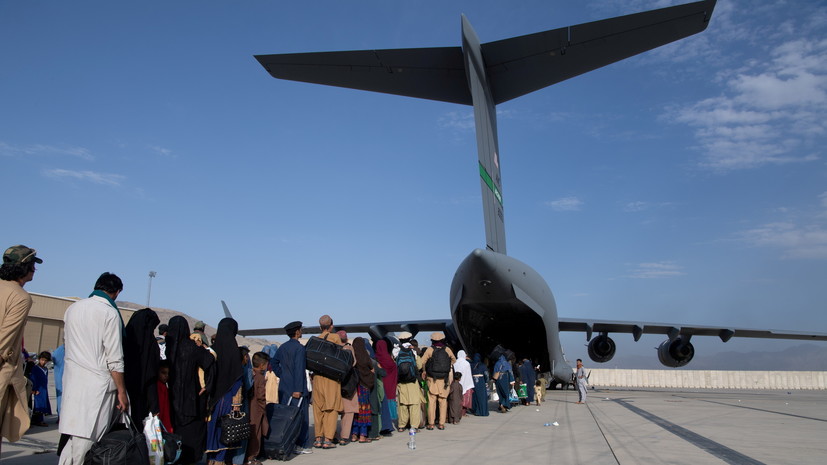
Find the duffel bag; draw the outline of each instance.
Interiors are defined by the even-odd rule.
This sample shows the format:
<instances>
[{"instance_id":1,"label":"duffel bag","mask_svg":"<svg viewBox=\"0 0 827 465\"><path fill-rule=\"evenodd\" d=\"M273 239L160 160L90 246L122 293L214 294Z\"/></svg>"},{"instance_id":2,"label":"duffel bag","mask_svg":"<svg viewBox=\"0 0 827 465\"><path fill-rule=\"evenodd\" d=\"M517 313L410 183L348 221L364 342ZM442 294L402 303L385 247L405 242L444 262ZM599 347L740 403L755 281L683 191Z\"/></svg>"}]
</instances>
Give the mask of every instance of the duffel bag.
<instances>
[{"instance_id":1,"label":"duffel bag","mask_svg":"<svg viewBox=\"0 0 827 465\"><path fill-rule=\"evenodd\" d=\"M123 430L111 431L105 434L87 453L83 465L147 465L149 461L148 450L144 434L134 425L127 414L121 414L123 421L128 427Z\"/></svg>"},{"instance_id":2,"label":"duffel bag","mask_svg":"<svg viewBox=\"0 0 827 465\"><path fill-rule=\"evenodd\" d=\"M310 338L305 346L306 356L306 366L308 370L312 371L316 374L329 378L341 383L350 370L353 364L351 352L346 350L340 345L330 341L326 340L327 334L324 339L315 336Z\"/></svg>"}]
</instances>

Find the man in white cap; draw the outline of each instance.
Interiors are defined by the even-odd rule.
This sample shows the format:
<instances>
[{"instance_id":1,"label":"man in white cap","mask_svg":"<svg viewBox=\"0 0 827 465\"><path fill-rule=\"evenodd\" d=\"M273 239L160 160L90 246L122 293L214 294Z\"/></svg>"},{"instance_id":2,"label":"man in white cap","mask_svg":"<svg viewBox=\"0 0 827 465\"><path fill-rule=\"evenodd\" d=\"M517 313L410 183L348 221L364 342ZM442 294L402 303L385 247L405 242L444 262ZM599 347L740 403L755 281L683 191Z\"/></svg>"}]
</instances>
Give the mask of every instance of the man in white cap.
<instances>
[{"instance_id":1,"label":"man in white cap","mask_svg":"<svg viewBox=\"0 0 827 465\"><path fill-rule=\"evenodd\" d=\"M452 371L453 364L457 361L451 349L445 343L445 335L441 332L433 332L431 336L431 346L426 349L421 359L421 363L424 368L429 393L428 422L425 428L432 431L436 423L436 413L437 403L439 407L439 421L437 428L443 431L447 413L447 400L450 390L450 385L453 380Z\"/></svg>"},{"instance_id":2,"label":"man in white cap","mask_svg":"<svg viewBox=\"0 0 827 465\"><path fill-rule=\"evenodd\" d=\"M405 331L399 334L400 347L396 359L398 374L397 395L398 405L398 431L402 433L407 425L415 430L421 425L421 407L422 397L419 382L419 374L422 368L422 363L410 342L413 336L410 332Z\"/></svg>"}]
</instances>

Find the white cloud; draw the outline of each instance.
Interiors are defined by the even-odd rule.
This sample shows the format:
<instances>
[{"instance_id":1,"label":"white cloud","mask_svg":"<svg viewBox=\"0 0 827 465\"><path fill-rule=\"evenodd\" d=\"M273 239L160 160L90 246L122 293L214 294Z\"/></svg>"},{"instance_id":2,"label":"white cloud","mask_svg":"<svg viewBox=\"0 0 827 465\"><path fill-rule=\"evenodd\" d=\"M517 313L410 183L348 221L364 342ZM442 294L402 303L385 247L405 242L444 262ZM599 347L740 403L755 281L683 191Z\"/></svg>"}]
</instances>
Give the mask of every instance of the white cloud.
<instances>
[{"instance_id":1,"label":"white cloud","mask_svg":"<svg viewBox=\"0 0 827 465\"><path fill-rule=\"evenodd\" d=\"M792 163L810 162L821 158L827 132L827 41L824 37L824 25L813 22L807 17L797 21L780 19L772 29L761 28L767 17L787 12L782 7L762 5L763 20L757 19L758 12L747 10L737 29L750 32L726 36L731 40L745 43L738 54L727 58L732 62L717 74L725 90L721 95L689 105L667 109L666 119L694 127L697 147L703 155L697 164L702 168L720 172ZM724 13L721 23L715 31L729 28L730 18ZM815 9L813 16L827 17L827 10Z\"/></svg>"},{"instance_id":2,"label":"white cloud","mask_svg":"<svg viewBox=\"0 0 827 465\"><path fill-rule=\"evenodd\" d=\"M149 146L150 149L155 152L163 156L173 156L173 154L171 150L163 147L157 146Z\"/></svg>"},{"instance_id":3,"label":"white cloud","mask_svg":"<svg viewBox=\"0 0 827 465\"><path fill-rule=\"evenodd\" d=\"M642 279L666 278L684 275L683 268L671 261L662 261L660 262L650 262L637 264L635 267L629 270L629 274L625 276L627 278Z\"/></svg>"},{"instance_id":4,"label":"white cloud","mask_svg":"<svg viewBox=\"0 0 827 465\"><path fill-rule=\"evenodd\" d=\"M441 127L451 129L456 129L464 131L470 131L475 129L475 124L473 111L452 111L447 113L438 120Z\"/></svg>"},{"instance_id":5,"label":"white cloud","mask_svg":"<svg viewBox=\"0 0 827 465\"><path fill-rule=\"evenodd\" d=\"M554 211L579 211L583 205L583 201L582 201L576 197L570 196L555 200L546 202L546 205L551 207Z\"/></svg>"},{"instance_id":6,"label":"white cloud","mask_svg":"<svg viewBox=\"0 0 827 465\"><path fill-rule=\"evenodd\" d=\"M0 142L0 155L7 156L29 156L49 154L63 155L67 155L90 161L94 160L94 157L89 150L83 147L71 146L60 147L42 144L37 144L25 146L13 146L1 141Z\"/></svg>"},{"instance_id":7,"label":"white cloud","mask_svg":"<svg viewBox=\"0 0 827 465\"><path fill-rule=\"evenodd\" d=\"M649 208L649 203L640 201L636 201L634 202L630 202L624 205L623 210L627 212L638 212L643 211Z\"/></svg>"},{"instance_id":8,"label":"white cloud","mask_svg":"<svg viewBox=\"0 0 827 465\"><path fill-rule=\"evenodd\" d=\"M794 259L827 259L827 229L819 225L812 225L802 226L792 223L784 222L782 223L772 223L738 233L739 237L748 244L755 247L766 247L779 248L783 250L783 258Z\"/></svg>"},{"instance_id":9,"label":"white cloud","mask_svg":"<svg viewBox=\"0 0 827 465\"><path fill-rule=\"evenodd\" d=\"M795 211L790 209L780 209L779 212L789 217L783 220L762 225L736 233L736 238L751 247L782 249L782 258L789 259L827 259L827 195L827 191L818 196L818 203L813 214L812 210L805 215L798 215L807 218L806 223L796 219Z\"/></svg>"},{"instance_id":10,"label":"white cloud","mask_svg":"<svg viewBox=\"0 0 827 465\"><path fill-rule=\"evenodd\" d=\"M102 173L85 170L86 171L79 171L60 169L53 169L44 171L44 176L61 179L65 178L91 182L96 184L112 186L119 186L120 184L125 178L124 176L110 173Z\"/></svg>"}]
</instances>

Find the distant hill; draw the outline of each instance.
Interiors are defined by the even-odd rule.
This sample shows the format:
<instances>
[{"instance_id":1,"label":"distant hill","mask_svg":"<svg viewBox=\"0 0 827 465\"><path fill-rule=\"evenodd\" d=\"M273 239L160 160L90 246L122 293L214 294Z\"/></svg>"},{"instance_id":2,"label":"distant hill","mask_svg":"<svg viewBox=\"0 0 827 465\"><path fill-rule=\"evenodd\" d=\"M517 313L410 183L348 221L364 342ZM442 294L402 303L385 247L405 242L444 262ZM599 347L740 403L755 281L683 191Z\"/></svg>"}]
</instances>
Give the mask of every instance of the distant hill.
<instances>
[{"instance_id":1,"label":"distant hill","mask_svg":"<svg viewBox=\"0 0 827 465\"><path fill-rule=\"evenodd\" d=\"M762 370L779 371L827 371L827 345L811 343L794 346L777 352L764 351L746 352L728 351L711 354L698 355L683 369L694 370L741 370L758 371ZM614 359L605 365L592 362L588 365L592 368L656 369L667 369L657 361L657 356L645 356L617 354Z\"/></svg>"},{"instance_id":2,"label":"distant hill","mask_svg":"<svg viewBox=\"0 0 827 465\"><path fill-rule=\"evenodd\" d=\"M199 319L190 316L184 313L169 309L155 307L151 307L158 315L161 323L166 324L174 316L182 316L187 320L191 331L195 324ZM259 351L266 345L275 343L279 343L262 338L254 338L237 336L236 339L239 346L245 345L249 347L252 353ZM127 309L139 310L146 306L126 301L117 301L117 306ZM209 336L215 334L217 328L207 325L204 332Z\"/></svg>"}]
</instances>

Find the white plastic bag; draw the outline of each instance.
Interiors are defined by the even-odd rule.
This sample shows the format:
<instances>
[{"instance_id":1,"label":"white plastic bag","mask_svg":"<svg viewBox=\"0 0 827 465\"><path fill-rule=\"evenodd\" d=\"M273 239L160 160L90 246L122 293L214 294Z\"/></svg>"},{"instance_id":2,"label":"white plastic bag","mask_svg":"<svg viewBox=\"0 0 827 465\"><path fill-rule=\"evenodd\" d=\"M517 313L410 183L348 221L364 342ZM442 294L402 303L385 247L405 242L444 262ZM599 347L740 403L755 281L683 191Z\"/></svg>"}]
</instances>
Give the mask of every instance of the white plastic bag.
<instances>
[{"instance_id":1,"label":"white plastic bag","mask_svg":"<svg viewBox=\"0 0 827 465\"><path fill-rule=\"evenodd\" d=\"M164 465L164 459L163 440L161 430L161 423L158 417L150 413L144 421L143 432L145 436L151 465Z\"/></svg>"}]
</instances>

